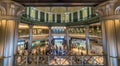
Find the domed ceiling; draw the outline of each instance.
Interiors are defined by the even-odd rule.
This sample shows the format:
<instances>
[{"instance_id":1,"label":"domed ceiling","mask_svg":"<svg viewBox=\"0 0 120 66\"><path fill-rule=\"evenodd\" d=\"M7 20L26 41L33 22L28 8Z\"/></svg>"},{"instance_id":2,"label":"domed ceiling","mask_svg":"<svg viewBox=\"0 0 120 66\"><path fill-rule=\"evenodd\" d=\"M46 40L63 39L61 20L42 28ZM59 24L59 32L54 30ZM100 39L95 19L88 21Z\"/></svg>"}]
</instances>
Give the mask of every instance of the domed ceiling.
<instances>
[{"instance_id":1,"label":"domed ceiling","mask_svg":"<svg viewBox=\"0 0 120 66\"><path fill-rule=\"evenodd\" d=\"M49 12L61 14L62 13L70 12L74 12L79 10L83 8L84 7L37 7L35 8L43 12Z\"/></svg>"}]
</instances>

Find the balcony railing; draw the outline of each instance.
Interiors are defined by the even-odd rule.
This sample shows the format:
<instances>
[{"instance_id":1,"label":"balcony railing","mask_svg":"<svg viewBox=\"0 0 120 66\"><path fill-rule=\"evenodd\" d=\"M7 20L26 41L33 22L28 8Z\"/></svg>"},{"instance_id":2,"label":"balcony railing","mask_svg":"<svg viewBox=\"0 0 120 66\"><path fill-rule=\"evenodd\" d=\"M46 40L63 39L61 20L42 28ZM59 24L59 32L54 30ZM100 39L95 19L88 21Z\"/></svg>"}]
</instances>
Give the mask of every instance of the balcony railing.
<instances>
[{"instance_id":1,"label":"balcony railing","mask_svg":"<svg viewBox=\"0 0 120 66\"><path fill-rule=\"evenodd\" d=\"M62 65L60 66L65 65L69 65L74 66L72 65L79 66L105 66L105 62L104 64L105 60L105 56L100 55L96 56L98 55L92 55L78 56L46 56L32 55L27 56L17 55L15 59L16 61L16 65L14 66L39 66L39 65L43 66L43 65L47 66L51 65L49 66L58 65Z\"/></svg>"},{"instance_id":2,"label":"balcony railing","mask_svg":"<svg viewBox=\"0 0 120 66\"><path fill-rule=\"evenodd\" d=\"M36 25L37 23L37 25L50 26L71 26L84 25L88 25L94 23L96 23L100 21L99 18L99 16L94 16L87 19L83 19L79 21L75 22L63 22L59 23L50 21L52 22L41 22L40 20L34 19L30 17L26 16L21 16L21 23L24 23Z\"/></svg>"}]
</instances>

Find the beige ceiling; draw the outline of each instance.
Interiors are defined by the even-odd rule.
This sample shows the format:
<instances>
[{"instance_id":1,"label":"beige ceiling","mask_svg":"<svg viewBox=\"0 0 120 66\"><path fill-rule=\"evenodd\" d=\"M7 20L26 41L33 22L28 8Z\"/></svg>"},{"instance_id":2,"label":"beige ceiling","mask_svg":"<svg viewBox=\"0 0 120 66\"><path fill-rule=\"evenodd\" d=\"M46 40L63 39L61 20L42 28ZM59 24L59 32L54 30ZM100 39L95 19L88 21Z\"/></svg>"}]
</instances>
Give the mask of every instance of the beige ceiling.
<instances>
[{"instance_id":1,"label":"beige ceiling","mask_svg":"<svg viewBox=\"0 0 120 66\"><path fill-rule=\"evenodd\" d=\"M80 9L84 7L35 7L39 10L45 12L49 12L56 13L60 13L73 12L80 10Z\"/></svg>"}]
</instances>

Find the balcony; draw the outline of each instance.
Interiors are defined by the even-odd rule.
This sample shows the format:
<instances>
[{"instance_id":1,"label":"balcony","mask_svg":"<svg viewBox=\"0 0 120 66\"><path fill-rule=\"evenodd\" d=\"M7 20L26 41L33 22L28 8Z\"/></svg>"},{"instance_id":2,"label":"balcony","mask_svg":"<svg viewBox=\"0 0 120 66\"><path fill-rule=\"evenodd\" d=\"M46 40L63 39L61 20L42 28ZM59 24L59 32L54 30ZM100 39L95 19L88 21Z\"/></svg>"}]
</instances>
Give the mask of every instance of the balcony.
<instances>
[{"instance_id":1,"label":"balcony","mask_svg":"<svg viewBox=\"0 0 120 66\"><path fill-rule=\"evenodd\" d=\"M26 56L17 55L15 59L16 61L16 66L53 66L55 65L59 66L57 65L61 66L66 65L67 66L67 65L71 66L75 65L76 66L105 66L104 62L105 60L105 56L100 56L92 55L94 56L89 55L83 56L44 56L34 55L30 56L32 55Z\"/></svg>"},{"instance_id":2,"label":"balcony","mask_svg":"<svg viewBox=\"0 0 120 66\"><path fill-rule=\"evenodd\" d=\"M19 17L21 18L21 23L25 23L35 25L48 26L75 26L84 25L88 25L94 23L96 23L100 21L99 16L95 16L87 18L88 19L83 19L79 21L75 22L66 22L68 23L63 22L59 23L55 22L42 22L36 19L34 19L30 17L24 16Z\"/></svg>"}]
</instances>

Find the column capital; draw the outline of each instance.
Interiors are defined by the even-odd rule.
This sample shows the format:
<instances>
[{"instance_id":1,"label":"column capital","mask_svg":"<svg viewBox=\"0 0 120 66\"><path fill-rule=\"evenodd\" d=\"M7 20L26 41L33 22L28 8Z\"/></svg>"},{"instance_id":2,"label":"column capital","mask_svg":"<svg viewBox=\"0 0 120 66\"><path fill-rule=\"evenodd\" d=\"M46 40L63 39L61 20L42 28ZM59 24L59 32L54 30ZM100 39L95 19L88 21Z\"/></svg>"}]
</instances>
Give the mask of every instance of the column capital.
<instances>
[{"instance_id":1,"label":"column capital","mask_svg":"<svg viewBox=\"0 0 120 66\"><path fill-rule=\"evenodd\" d=\"M101 19L120 19L120 1L116 0L111 0L107 1L103 3L102 3L95 8L95 12L99 14L101 17Z\"/></svg>"},{"instance_id":2,"label":"column capital","mask_svg":"<svg viewBox=\"0 0 120 66\"><path fill-rule=\"evenodd\" d=\"M1 19L12 19L16 18L22 14L23 12L24 14L25 9L22 5L13 1L1 1L0 4L0 13Z\"/></svg>"}]
</instances>

